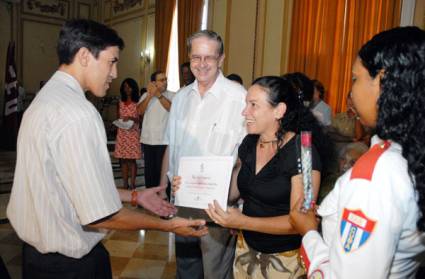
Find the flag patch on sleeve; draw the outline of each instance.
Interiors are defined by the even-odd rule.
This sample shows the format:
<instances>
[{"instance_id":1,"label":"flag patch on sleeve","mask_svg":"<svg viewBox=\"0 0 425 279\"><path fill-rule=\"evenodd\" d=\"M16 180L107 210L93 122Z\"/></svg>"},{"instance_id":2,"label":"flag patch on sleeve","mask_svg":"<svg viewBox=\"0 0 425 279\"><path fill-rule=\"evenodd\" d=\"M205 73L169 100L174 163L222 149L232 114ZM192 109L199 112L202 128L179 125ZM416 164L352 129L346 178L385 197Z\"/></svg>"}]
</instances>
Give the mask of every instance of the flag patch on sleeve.
<instances>
[{"instance_id":1,"label":"flag patch on sleeve","mask_svg":"<svg viewBox=\"0 0 425 279\"><path fill-rule=\"evenodd\" d=\"M340 233L341 241L343 248L345 252L351 252L357 249L363 245L369 238L373 232L376 222L367 217L361 210L350 210L344 207L343 214L341 219L340 228Z\"/></svg>"}]
</instances>

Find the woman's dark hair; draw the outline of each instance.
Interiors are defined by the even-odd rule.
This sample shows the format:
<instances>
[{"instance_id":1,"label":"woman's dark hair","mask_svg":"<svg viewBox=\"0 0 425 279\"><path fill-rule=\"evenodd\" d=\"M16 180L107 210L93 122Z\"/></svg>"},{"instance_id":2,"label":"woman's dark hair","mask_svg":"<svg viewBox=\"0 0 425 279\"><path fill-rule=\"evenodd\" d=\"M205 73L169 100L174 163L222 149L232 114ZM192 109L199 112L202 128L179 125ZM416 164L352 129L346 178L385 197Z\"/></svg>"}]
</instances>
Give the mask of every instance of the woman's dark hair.
<instances>
[{"instance_id":1,"label":"woman's dark hair","mask_svg":"<svg viewBox=\"0 0 425 279\"><path fill-rule=\"evenodd\" d=\"M333 152L331 141L325 135L320 125L310 110L310 109L304 106L303 101L299 96L299 92L297 92L289 81L285 77L271 76L264 76L253 81L252 85L257 85L263 88L263 90L268 94L268 101L274 108L280 103L285 103L286 107L286 111L284 117L280 119L279 128L276 134L278 141L282 141L284 134L289 131L299 134L302 131L311 131L312 133L313 142L318 151L324 170L328 167L329 161Z\"/></svg>"},{"instance_id":2,"label":"woman's dark hair","mask_svg":"<svg viewBox=\"0 0 425 279\"><path fill-rule=\"evenodd\" d=\"M402 145L402 155L407 161L409 171L418 193L418 205L421 213L417 223L419 231L425 231L425 125L425 31L415 27L399 27L377 34L361 48L358 55L363 65L367 70L372 78L380 74L380 95L378 101L378 117L376 127L376 133L381 139L394 141Z\"/></svg>"},{"instance_id":3,"label":"woman's dark hair","mask_svg":"<svg viewBox=\"0 0 425 279\"><path fill-rule=\"evenodd\" d=\"M73 19L65 22L60 32L57 47L57 52L60 65L64 64L68 65L72 63L76 54L80 48L85 47L92 53L95 58L98 58L99 53L108 47L115 46L122 50L124 47L124 42L118 35L116 31L100 23L91 20L81 19Z\"/></svg>"},{"instance_id":4,"label":"woman's dark hair","mask_svg":"<svg viewBox=\"0 0 425 279\"><path fill-rule=\"evenodd\" d=\"M137 103L139 100L139 88L137 83L134 79L130 78L126 78L121 84L120 89L121 101L125 102L126 100L127 102L127 95L124 89L124 84L127 84L131 89L131 101Z\"/></svg>"},{"instance_id":5,"label":"woman's dark hair","mask_svg":"<svg viewBox=\"0 0 425 279\"><path fill-rule=\"evenodd\" d=\"M293 72L295 73L288 73L282 76L282 78L285 78L291 85L297 93L297 94L301 96L303 101L306 102L304 105L308 106L312 101L314 93L314 87L313 82L309 77L302 73L298 72Z\"/></svg>"},{"instance_id":6,"label":"woman's dark hair","mask_svg":"<svg viewBox=\"0 0 425 279\"><path fill-rule=\"evenodd\" d=\"M323 85L320 81L315 79L316 80L312 80L314 87L319 93L319 97L322 101L324 99L325 89Z\"/></svg>"}]
</instances>

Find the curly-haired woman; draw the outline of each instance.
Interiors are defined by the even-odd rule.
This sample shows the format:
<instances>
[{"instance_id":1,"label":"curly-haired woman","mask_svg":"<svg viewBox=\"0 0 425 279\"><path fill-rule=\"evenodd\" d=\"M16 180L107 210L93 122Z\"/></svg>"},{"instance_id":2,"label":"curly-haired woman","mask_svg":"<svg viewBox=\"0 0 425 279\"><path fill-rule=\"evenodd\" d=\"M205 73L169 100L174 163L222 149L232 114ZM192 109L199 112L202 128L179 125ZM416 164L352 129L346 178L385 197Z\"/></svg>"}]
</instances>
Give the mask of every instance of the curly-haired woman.
<instances>
[{"instance_id":1,"label":"curly-haired woman","mask_svg":"<svg viewBox=\"0 0 425 279\"><path fill-rule=\"evenodd\" d=\"M290 217L291 223L303 237L302 254L308 270L309 278L413 278L420 263L418 255L424 252L425 210L425 42L425 31L415 27L399 27L381 33L375 36L361 48L352 70L353 81L352 90L352 100L357 113L363 125L376 129L376 135L372 139L372 146L337 182L334 189L325 199L316 212L322 217L322 236L318 231L318 222L313 209L305 214L298 210L301 200L291 212Z\"/></svg>"}]
</instances>

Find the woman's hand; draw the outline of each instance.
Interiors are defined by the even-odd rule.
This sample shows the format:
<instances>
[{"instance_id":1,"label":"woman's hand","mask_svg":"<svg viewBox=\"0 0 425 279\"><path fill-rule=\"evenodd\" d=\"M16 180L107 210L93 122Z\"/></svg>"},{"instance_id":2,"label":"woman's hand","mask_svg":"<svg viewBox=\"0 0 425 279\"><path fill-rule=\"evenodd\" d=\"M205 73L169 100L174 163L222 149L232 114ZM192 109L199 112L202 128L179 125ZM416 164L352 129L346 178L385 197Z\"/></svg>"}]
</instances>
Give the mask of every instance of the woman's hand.
<instances>
[{"instance_id":1,"label":"woman's hand","mask_svg":"<svg viewBox=\"0 0 425 279\"><path fill-rule=\"evenodd\" d=\"M317 207L314 206L314 207L308 210L304 213L301 209L303 201L301 197L297 202L290 212L289 221L290 223L297 232L302 235L305 235L308 231L313 230L317 230L319 224L319 220L316 216L316 211Z\"/></svg>"},{"instance_id":2,"label":"woman's hand","mask_svg":"<svg viewBox=\"0 0 425 279\"><path fill-rule=\"evenodd\" d=\"M203 236L207 234L208 234L208 229L205 225L205 220L192 220L176 217L172 219L167 221L171 224L171 228L170 231L182 236L199 237Z\"/></svg>"},{"instance_id":3,"label":"woman's hand","mask_svg":"<svg viewBox=\"0 0 425 279\"><path fill-rule=\"evenodd\" d=\"M236 229L243 229L244 220L246 216L242 214L239 208L228 207L227 211L224 211L220 206L216 200L214 200L214 204L209 204L209 208L205 210L209 216L215 223L220 225L224 227Z\"/></svg>"},{"instance_id":4,"label":"woman's hand","mask_svg":"<svg viewBox=\"0 0 425 279\"><path fill-rule=\"evenodd\" d=\"M181 176L174 176L172 180L171 187L171 192L174 197L175 195L175 193L179 190L181 183Z\"/></svg>"}]
</instances>

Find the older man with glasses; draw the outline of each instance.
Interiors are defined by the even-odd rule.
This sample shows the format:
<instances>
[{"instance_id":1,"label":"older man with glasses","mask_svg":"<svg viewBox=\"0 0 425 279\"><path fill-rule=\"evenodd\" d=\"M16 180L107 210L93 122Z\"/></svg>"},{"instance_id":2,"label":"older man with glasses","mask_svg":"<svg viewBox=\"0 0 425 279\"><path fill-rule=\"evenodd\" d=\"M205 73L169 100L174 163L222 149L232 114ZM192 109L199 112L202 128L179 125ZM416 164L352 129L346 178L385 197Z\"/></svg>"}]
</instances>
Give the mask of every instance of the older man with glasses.
<instances>
[{"instance_id":1,"label":"older man with glasses","mask_svg":"<svg viewBox=\"0 0 425 279\"><path fill-rule=\"evenodd\" d=\"M194 82L179 91L173 101L166 133L168 141L168 147L164 161L164 170L168 170L168 176L170 180L177 175L179 160L182 156L233 156L236 163L238 146L246 134L244 124L244 120L241 113L244 108L246 91L242 86L225 78L220 69L225 58L223 43L221 37L213 31L204 30L195 33L188 38L187 44L191 70L196 78ZM232 266L234 257L235 239L228 229L217 227L209 227L209 235L199 239L176 236L177 278L232 278ZM184 208L180 208L178 213L195 218L199 212ZM163 174L163 184L166 179Z\"/></svg>"}]
</instances>

